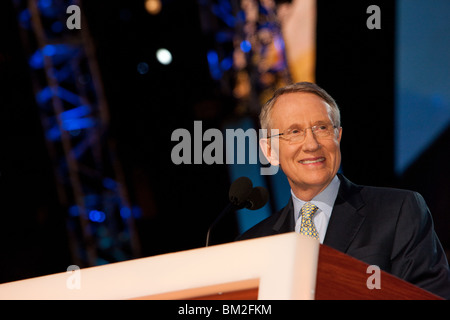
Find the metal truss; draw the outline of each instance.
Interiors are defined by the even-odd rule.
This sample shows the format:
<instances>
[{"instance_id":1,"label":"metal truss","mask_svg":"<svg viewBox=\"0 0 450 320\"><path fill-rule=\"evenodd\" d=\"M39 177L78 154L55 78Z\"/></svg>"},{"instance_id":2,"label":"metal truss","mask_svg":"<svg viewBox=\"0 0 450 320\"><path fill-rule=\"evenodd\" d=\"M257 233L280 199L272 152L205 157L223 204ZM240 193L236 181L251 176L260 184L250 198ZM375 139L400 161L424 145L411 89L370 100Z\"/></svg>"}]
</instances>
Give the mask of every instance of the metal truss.
<instances>
[{"instance_id":1,"label":"metal truss","mask_svg":"<svg viewBox=\"0 0 450 320\"><path fill-rule=\"evenodd\" d=\"M234 111L237 116L254 116L258 114L262 105L270 96L274 89L287 84L292 81L288 68L285 55L285 49L280 22L277 16L277 3L284 1L266 0L198 0L203 32L210 37L210 41L207 56L211 76L218 84L223 94L233 96L236 100L236 107Z\"/></svg>"},{"instance_id":2,"label":"metal truss","mask_svg":"<svg viewBox=\"0 0 450 320\"><path fill-rule=\"evenodd\" d=\"M29 54L29 61L36 101L40 111L41 120L46 136L46 143L54 166L59 198L66 212L69 239L74 264L83 267L124 260L140 256L140 246L135 224L140 209L131 205L120 162L116 154L114 142L109 134L109 119L108 106L103 89L101 78L95 55L95 49L89 34L87 22L83 15L82 2L67 0L15 0L23 43ZM69 29L65 24L70 15L66 11L70 5L77 5L81 10L81 29Z\"/></svg>"}]
</instances>

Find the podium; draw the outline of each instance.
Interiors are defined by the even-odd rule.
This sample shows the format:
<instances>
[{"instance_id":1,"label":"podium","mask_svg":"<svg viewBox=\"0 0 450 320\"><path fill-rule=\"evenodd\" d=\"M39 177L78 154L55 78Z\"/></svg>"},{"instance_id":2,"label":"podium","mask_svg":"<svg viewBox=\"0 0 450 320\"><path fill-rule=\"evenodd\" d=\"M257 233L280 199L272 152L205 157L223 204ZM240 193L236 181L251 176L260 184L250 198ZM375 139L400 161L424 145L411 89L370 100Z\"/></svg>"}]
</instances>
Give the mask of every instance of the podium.
<instances>
[{"instance_id":1,"label":"podium","mask_svg":"<svg viewBox=\"0 0 450 320\"><path fill-rule=\"evenodd\" d=\"M382 271L379 271L380 289L370 289L367 282L371 274L368 270L368 265L324 245L320 245L317 240L293 232L284 234L195 249L120 262L23 280L0 284L0 299L115 299L216 299L245 300L338 299L439 299L441 298Z\"/></svg>"}]
</instances>

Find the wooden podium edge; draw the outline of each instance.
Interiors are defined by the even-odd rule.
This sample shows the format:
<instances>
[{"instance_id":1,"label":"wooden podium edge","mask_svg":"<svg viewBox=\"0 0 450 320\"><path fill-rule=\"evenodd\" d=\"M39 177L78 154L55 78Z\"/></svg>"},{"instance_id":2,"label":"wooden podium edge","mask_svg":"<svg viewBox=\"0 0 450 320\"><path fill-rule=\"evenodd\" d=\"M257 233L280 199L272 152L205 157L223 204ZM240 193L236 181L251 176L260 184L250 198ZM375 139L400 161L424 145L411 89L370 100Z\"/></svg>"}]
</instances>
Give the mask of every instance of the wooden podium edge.
<instances>
[{"instance_id":1,"label":"wooden podium edge","mask_svg":"<svg viewBox=\"0 0 450 320\"><path fill-rule=\"evenodd\" d=\"M143 296L130 299L131 300L256 300L258 297L259 279L247 279L249 280L244 280L207 286L196 288L192 288L178 291L152 295Z\"/></svg>"},{"instance_id":2,"label":"wooden podium edge","mask_svg":"<svg viewBox=\"0 0 450 320\"><path fill-rule=\"evenodd\" d=\"M373 274L367 270L369 265L348 255L321 244L319 251L319 259L316 286L316 300L441 300L444 299L405 281L380 269L380 289L369 289L367 285L367 280Z\"/></svg>"},{"instance_id":3,"label":"wooden podium edge","mask_svg":"<svg viewBox=\"0 0 450 320\"><path fill-rule=\"evenodd\" d=\"M442 298L381 270L380 271L380 289L368 289L367 280L373 274L367 270L369 265L348 255L324 245L320 245L315 298L317 300L442 300ZM133 298L132 300L258 300L259 279L244 280L176 291Z\"/></svg>"}]
</instances>

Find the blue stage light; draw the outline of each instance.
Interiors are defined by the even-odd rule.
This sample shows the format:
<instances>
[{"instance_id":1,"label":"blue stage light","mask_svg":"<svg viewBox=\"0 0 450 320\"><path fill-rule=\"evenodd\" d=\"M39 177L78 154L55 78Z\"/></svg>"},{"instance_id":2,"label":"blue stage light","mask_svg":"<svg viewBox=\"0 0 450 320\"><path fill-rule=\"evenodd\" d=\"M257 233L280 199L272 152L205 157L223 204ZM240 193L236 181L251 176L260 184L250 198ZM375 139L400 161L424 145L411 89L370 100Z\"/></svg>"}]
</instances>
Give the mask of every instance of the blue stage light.
<instances>
[{"instance_id":1,"label":"blue stage light","mask_svg":"<svg viewBox=\"0 0 450 320\"><path fill-rule=\"evenodd\" d=\"M148 73L149 69L149 68L148 64L144 62L140 62L137 66L137 69L138 73L143 75Z\"/></svg>"},{"instance_id":2,"label":"blue stage light","mask_svg":"<svg viewBox=\"0 0 450 320\"><path fill-rule=\"evenodd\" d=\"M73 72L69 65L65 65L63 68L59 69L53 68L53 76L60 82L62 82L67 79L74 74L73 73Z\"/></svg>"},{"instance_id":3,"label":"blue stage light","mask_svg":"<svg viewBox=\"0 0 450 320\"><path fill-rule=\"evenodd\" d=\"M61 133L57 125L55 125L55 126L51 128L46 131L46 138L51 141L56 141L60 139Z\"/></svg>"},{"instance_id":4,"label":"blue stage light","mask_svg":"<svg viewBox=\"0 0 450 320\"><path fill-rule=\"evenodd\" d=\"M223 59L220 64L222 70L225 71L230 69L233 65L233 61L232 57L227 57Z\"/></svg>"},{"instance_id":5,"label":"blue stage light","mask_svg":"<svg viewBox=\"0 0 450 320\"><path fill-rule=\"evenodd\" d=\"M19 22L22 28L29 29L31 25L31 17L30 13L28 9L25 9L19 13L18 18Z\"/></svg>"},{"instance_id":6,"label":"blue stage light","mask_svg":"<svg viewBox=\"0 0 450 320\"><path fill-rule=\"evenodd\" d=\"M40 0L38 4L38 7L42 9L44 9L49 8L52 4L52 0Z\"/></svg>"},{"instance_id":7,"label":"blue stage light","mask_svg":"<svg viewBox=\"0 0 450 320\"><path fill-rule=\"evenodd\" d=\"M52 63L55 65L59 64L69 59L71 59L78 54L79 49L65 44L60 44L54 45L50 44L45 46L41 49L36 50L32 55L29 60L29 65L34 69L40 69L44 67L44 55L52 58Z\"/></svg>"},{"instance_id":8,"label":"blue stage light","mask_svg":"<svg viewBox=\"0 0 450 320\"><path fill-rule=\"evenodd\" d=\"M56 17L58 14L58 6L54 5L52 0L39 0L37 4L38 6L38 8L41 14L46 17Z\"/></svg>"},{"instance_id":9,"label":"blue stage light","mask_svg":"<svg viewBox=\"0 0 450 320\"><path fill-rule=\"evenodd\" d=\"M123 219L127 219L130 218L131 214L131 210L127 207L122 207L120 210L120 214Z\"/></svg>"},{"instance_id":10,"label":"blue stage light","mask_svg":"<svg viewBox=\"0 0 450 320\"><path fill-rule=\"evenodd\" d=\"M101 211L95 210L91 210L89 213L89 219L94 222L98 222L100 223L104 221L106 217L105 213Z\"/></svg>"},{"instance_id":11,"label":"blue stage light","mask_svg":"<svg viewBox=\"0 0 450 320\"><path fill-rule=\"evenodd\" d=\"M29 60L29 65L34 69L39 69L43 68L44 64L43 54L42 54L41 50L38 50L32 54Z\"/></svg>"},{"instance_id":12,"label":"blue stage light","mask_svg":"<svg viewBox=\"0 0 450 320\"><path fill-rule=\"evenodd\" d=\"M42 53L47 56L52 56L56 54L57 52L57 47L54 45L49 45L51 44L47 45L42 49Z\"/></svg>"},{"instance_id":13,"label":"blue stage light","mask_svg":"<svg viewBox=\"0 0 450 320\"><path fill-rule=\"evenodd\" d=\"M69 110L62 112L60 116L62 120L69 120L75 118L80 118L80 117L88 115L90 112L90 108L87 106L83 105Z\"/></svg>"},{"instance_id":14,"label":"blue stage light","mask_svg":"<svg viewBox=\"0 0 450 320\"><path fill-rule=\"evenodd\" d=\"M79 212L78 207L77 205L72 205L74 206L71 206L68 210L70 216L75 217L79 216Z\"/></svg>"},{"instance_id":15,"label":"blue stage light","mask_svg":"<svg viewBox=\"0 0 450 320\"><path fill-rule=\"evenodd\" d=\"M240 43L240 47L242 51L246 53L250 51L252 47L250 42L248 40L244 40Z\"/></svg>"},{"instance_id":16,"label":"blue stage light","mask_svg":"<svg viewBox=\"0 0 450 320\"><path fill-rule=\"evenodd\" d=\"M228 1L224 0L220 0L219 3L212 6L212 11L216 16L220 18L230 27L234 27L236 22L236 18L234 17L232 13L232 9L231 5Z\"/></svg>"},{"instance_id":17,"label":"blue stage light","mask_svg":"<svg viewBox=\"0 0 450 320\"><path fill-rule=\"evenodd\" d=\"M95 126L95 121L91 118L82 118L78 119L75 119L65 120L62 122L62 126L64 130L69 131L78 130L93 127Z\"/></svg>"},{"instance_id":18,"label":"blue stage light","mask_svg":"<svg viewBox=\"0 0 450 320\"><path fill-rule=\"evenodd\" d=\"M103 186L108 189L112 190L116 189L117 185L117 184L113 179L109 178L104 178L103 181Z\"/></svg>"},{"instance_id":19,"label":"blue stage light","mask_svg":"<svg viewBox=\"0 0 450 320\"><path fill-rule=\"evenodd\" d=\"M210 65L214 65L218 64L218 56L216 52L212 50L209 50L207 54L207 59Z\"/></svg>"},{"instance_id":20,"label":"blue stage light","mask_svg":"<svg viewBox=\"0 0 450 320\"><path fill-rule=\"evenodd\" d=\"M52 95L52 91L50 87L46 87L36 94L36 99L39 104L43 105L51 99L53 94Z\"/></svg>"},{"instance_id":21,"label":"blue stage light","mask_svg":"<svg viewBox=\"0 0 450 320\"><path fill-rule=\"evenodd\" d=\"M79 95L76 94L68 90L61 87L58 87L56 91L57 96L64 100L65 101L73 105L80 105L81 100ZM38 93L37 93L36 97L37 101L41 104L45 103L52 98L53 94L53 90L49 87L47 86Z\"/></svg>"},{"instance_id":22,"label":"blue stage light","mask_svg":"<svg viewBox=\"0 0 450 320\"><path fill-rule=\"evenodd\" d=\"M222 74L221 70L220 70L218 54L213 50L209 50L207 54L207 58L211 75L213 79L218 80L221 78Z\"/></svg>"},{"instance_id":23,"label":"blue stage light","mask_svg":"<svg viewBox=\"0 0 450 320\"><path fill-rule=\"evenodd\" d=\"M81 100L79 95L76 94L68 90L61 87L58 87L58 88L57 92L59 97L67 102L68 102L73 105L80 105Z\"/></svg>"}]
</instances>

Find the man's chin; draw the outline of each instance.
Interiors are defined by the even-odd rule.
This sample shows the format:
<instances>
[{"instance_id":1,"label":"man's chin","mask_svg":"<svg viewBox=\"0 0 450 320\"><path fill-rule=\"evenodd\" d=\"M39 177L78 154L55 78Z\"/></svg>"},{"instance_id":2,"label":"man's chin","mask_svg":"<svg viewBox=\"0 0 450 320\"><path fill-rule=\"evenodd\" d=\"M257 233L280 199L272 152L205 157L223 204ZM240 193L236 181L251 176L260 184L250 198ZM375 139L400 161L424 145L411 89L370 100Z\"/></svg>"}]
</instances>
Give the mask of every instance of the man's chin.
<instances>
[{"instance_id":1,"label":"man's chin","mask_svg":"<svg viewBox=\"0 0 450 320\"><path fill-rule=\"evenodd\" d=\"M332 180L334 176L332 177L331 178L328 174L327 176L316 176L306 177L306 179L305 180L305 176L300 176L301 179L297 179L296 181L292 181L292 180L288 178L291 187L295 186L297 188L304 190L314 189L322 191L324 189L325 189Z\"/></svg>"}]
</instances>

